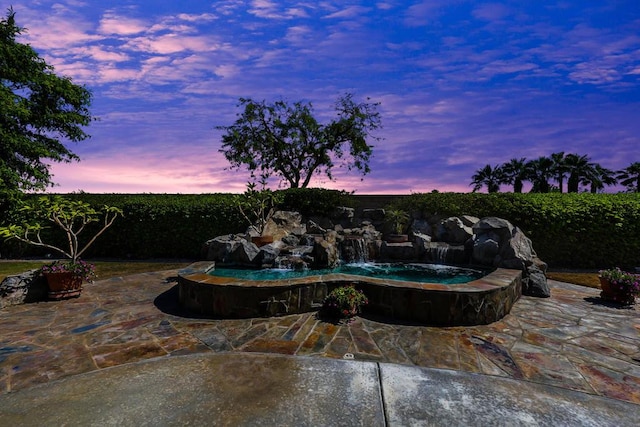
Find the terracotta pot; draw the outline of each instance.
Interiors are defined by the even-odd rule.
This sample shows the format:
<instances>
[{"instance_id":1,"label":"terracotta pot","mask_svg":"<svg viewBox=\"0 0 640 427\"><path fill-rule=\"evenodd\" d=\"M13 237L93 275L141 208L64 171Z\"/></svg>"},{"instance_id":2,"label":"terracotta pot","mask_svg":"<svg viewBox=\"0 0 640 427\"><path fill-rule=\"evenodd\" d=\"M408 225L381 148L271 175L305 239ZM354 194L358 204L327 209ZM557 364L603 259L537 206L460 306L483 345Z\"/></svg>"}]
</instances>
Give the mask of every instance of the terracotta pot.
<instances>
[{"instance_id":1,"label":"terracotta pot","mask_svg":"<svg viewBox=\"0 0 640 427\"><path fill-rule=\"evenodd\" d=\"M599 277L601 288L602 290L600 296L603 300L608 301L614 302L626 305L632 304L635 302L635 298L633 294L626 292L621 291L613 287L609 280L602 277Z\"/></svg>"},{"instance_id":2,"label":"terracotta pot","mask_svg":"<svg viewBox=\"0 0 640 427\"><path fill-rule=\"evenodd\" d=\"M252 239L252 243L256 244L256 246L260 247L273 242L274 241L274 237L270 235L266 235L262 236L252 236L251 241Z\"/></svg>"},{"instance_id":3,"label":"terracotta pot","mask_svg":"<svg viewBox=\"0 0 640 427\"><path fill-rule=\"evenodd\" d=\"M83 282L82 277L78 276L71 272L56 272L54 273L44 273L49 288L48 297L55 300L79 296L81 292Z\"/></svg>"}]
</instances>

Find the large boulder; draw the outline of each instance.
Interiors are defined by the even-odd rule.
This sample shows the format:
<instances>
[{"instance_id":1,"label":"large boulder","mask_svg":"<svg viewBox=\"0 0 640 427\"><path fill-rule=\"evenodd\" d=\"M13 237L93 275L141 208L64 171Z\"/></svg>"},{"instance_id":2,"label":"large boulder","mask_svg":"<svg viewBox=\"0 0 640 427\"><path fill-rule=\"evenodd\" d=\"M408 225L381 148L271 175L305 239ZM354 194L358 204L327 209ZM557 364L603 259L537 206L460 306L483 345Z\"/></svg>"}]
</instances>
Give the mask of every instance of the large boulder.
<instances>
[{"instance_id":1,"label":"large boulder","mask_svg":"<svg viewBox=\"0 0 640 427\"><path fill-rule=\"evenodd\" d=\"M252 260L252 263L265 268L270 268L275 264L277 259L281 252L281 248L283 245L281 241L278 241L273 243L261 246L258 251L258 252Z\"/></svg>"},{"instance_id":2,"label":"large boulder","mask_svg":"<svg viewBox=\"0 0 640 427\"><path fill-rule=\"evenodd\" d=\"M533 248L531 241L519 228L515 227L512 232L512 236L506 243L502 245L499 256L498 264L506 268L516 268L523 269L532 264L536 254Z\"/></svg>"},{"instance_id":3,"label":"large boulder","mask_svg":"<svg viewBox=\"0 0 640 427\"><path fill-rule=\"evenodd\" d=\"M480 219L480 218L474 216L468 215L462 215L458 217L461 221L462 221L463 225L468 227L472 227L481 220Z\"/></svg>"},{"instance_id":4,"label":"large boulder","mask_svg":"<svg viewBox=\"0 0 640 427\"><path fill-rule=\"evenodd\" d=\"M459 217L451 217L443 220L439 223L436 229L436 240L439 241L454 244L464 244L469 239L473 237L473 231L471 227L464 224L464 223Z\"/></svg>"},{"instance_id":5,"label":"large boulder","mask_svg":"<svg viewBox=\"0 0 640 427\"><path fill-rule=\"evenodd\" d=\"M432 239L430 235L420 233L414 230L412 234L413 241L416 251L416 255L418 259L422 259L426 253L428 249Z\"/></svg>"},{"instance_id":6,"label":"large boulder","mask_svg":"<svg viewBox=\"0 0 640 427\"><path fill-rule=\"evenodd\" d=\"M340 225L344 227L350 227L353 223L355 215L355 209L350 207L338 206L333 211L331 214L331 218L336 225Z\"/></svg>"},{"instance_id":7,"label":"large boulder","mask_svg":"<svg viewBox=\"0 0 640 427\"><path fill-rule=\"evenodd\" d=\"M485 217L474 224L472 228L474 236L481 236L487 233L493 233L498 236L499 243L502 244L511 238L514 226L508 221L504 219L495 217Z\"/></svg>"},{"instance_id":8,"label":"large boulder","mask_svg":"<svg viewBox=\"0 0 640 427\"><path fill-rule=\"evenodd\" d=\"M532 265L527 268L522 280L522 293L525 295L545 298L551 296L551 295L546 276L543 270L536 265Z\"/></svg>"},{"instance_id":9,"label":"large boulder","mask_svg":"<svg viewBox=\"0 0 640 427\"><path fill-rule=\"evenodd\" d=\"M229 234L216 237L206 242L204 251L206 260L217 261L215 262L226 263L231 262L231 255L238 245L246 241L245 239L233 234Z\"/></svg>"},{"instance_id":10,"label":"large boulder","mask_svg":"<svg viewBox=\"0 0 640 427\"><path fill-rule=\"evenodd\" d=\"M474 241L472 253L472 259L474 263L484 265L489 265L493 266L496 262L496 258L500 252L500 238L496 233L490 232L474 236Z\"/></svg>"},{"instance_id":11,"label":"large boulder","mask_svg":"<svg viewBox=\"0 0 640 427\"><path fill-rule=\"evenodd\" d=\"M472 255L472 263L496 267L521 270L523 274L523 294L538 297L549 297L550 293L545 273L546 265L538 259L531 241L519 228L512 225L509 221L494 217L489 217L479 220L473 227L474 233Z\"/></svg>"},{"instance_id":12,"label":"large boulder","mask_svg":"<svg viewBox=\"0 0 640 427\"><path fill-rule=\"evenodd\" d=\"M279 240L290 234L301 236L306 233L306 225L302 223L302 217L300 213L291 211L276 211L266 224L262 234L265 235L273 236L275 240Z\"/></svg>"},{"instance_id":13,"label":"large boulder","mask_svg":"<svg viewBox=\"0 0 640 427\"><path fill-rule=\"evenodd\" d=\"M312 220L309 220L306 225L308 234L316 234L323 235L326 233L327 229L316 222Z\"/></svg>"},{"instance_id":14,"label":"large boulder","mask_svg":"<svg viewBox=\"0 0 640 427\"><path fill-rule=\"evenodd\" d=\"M249 242L246 240L241 240L238 245L237 244L230 256L230 261L232 264L244 266L251 266L255 265L254 260L257 256L259 252L258 247L253 243Z\"/></svg>"},{"instance_id":15,"label":"large boulder","mask_svg":"<svg viewBox=\"0 0 640 427\"><path fill-rule=\"evenodd\" d=\"M333 242L323 239L317 239L313 247L312 253L313 261L313 268L334 268L338 266L339 262L339 252L334 240Z\"/></svg>"},{"instance_id":16,"label":"large boulder","mask_svg":"<svg viewBox=\"0 0 640 427\"><path fill-rule=\"evenodd\" d=\"M47 300L48 287L45 278L40 274L38 270L31 270L20 274L8 276L4 278L0 284L0 309L10 306L33 302Z\"/></svg>"},{"instance_id":17,"label":"large boulder","mask_svg":"<svg viewBox=\"0 0 640 427\"><path fill-rule=\"evenodd\" d=\"M427 220L421 219L414 219L411 224L410 228L410 232L414 235L426 235L431 239L433 232L433 228L431 224Z\"/></svg>"}]
</instances>

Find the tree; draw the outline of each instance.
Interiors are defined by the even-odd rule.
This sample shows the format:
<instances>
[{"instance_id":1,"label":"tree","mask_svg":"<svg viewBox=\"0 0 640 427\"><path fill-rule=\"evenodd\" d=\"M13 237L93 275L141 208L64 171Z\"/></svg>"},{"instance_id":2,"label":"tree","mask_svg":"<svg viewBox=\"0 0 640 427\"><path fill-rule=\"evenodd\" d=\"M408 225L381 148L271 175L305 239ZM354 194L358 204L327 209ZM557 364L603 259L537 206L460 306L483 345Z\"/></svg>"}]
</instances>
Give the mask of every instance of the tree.
<instances>
[{"instance_id":1,"label":"tree","mask_svg":"<svg viewBox=\"0 0 640 427\"><path fill-rule=\"evenodd\" d=\"M486 186L489 193L499 192L501 184L505 182L505 176L501 167L497 165L494 168L487 164L482 168L476 171L476 172L472 177L472 183L469 185L474 185L473 191L475 192L479 190L484 186Z\"/></svg>"},{"instance_id":2,"label":"tree","mask_svg":"<svg viewBox=\"0 0 640 427\"><path fill-rule=\"evenodd\" d=\"M512 158L509 162L505 163L501 166L504 176L505 184L509 184L513 185L514 193L522 193L523 185L523 181L527 179L527 164L525 158Z\"/></svg>"},{"instance_id":3,"label":"tree","mask_svg":"<svg viewBox=\"0 0 640 427\"><path fill-rule=\"evenodd\" d=\"M590 186L590 193L596 193L601 190L603 190L605 186L609 185L613 185L617 184L617 180L615 176L616 172L609 169L603 167L599 164L594 164L592 172L587 177L583 178L582 184Z\"/></svg>"},{"instance_id":4,"label":"tree","mask_svg":"<svg viewBox=\"0 0 640 427\"><path fill-rule=\"evenodd\" d=\"M95 209L86 202L69 200L58 196L42 196L30 203L22 203L21 211L26 214L27 219L20 224L14 224L4 227L0 227L0 236L9 239L16 239L22 242L36 246L53 250L70 259L74 263L78 262L80 257L95 241L101 235L113 224L117 217L123 214L122 210L116 207L105 206L99 210ZM41 233L46 227L43 223L47 222L53 224L64 232L66 238L67 248L61 248L49 243L44 242ZM102 216L102 228L87 242L81 245L79 236L91 223L100 222Z\"/></svg>"},{"instance_id":5,"label":"tree","mask_svg":"<svg viewBox=\"0 0 640 427\"><path fill-rule=\"evenodd\" d=\"M376 107L380 104L356 103L350 93L338 99L335 108L338 117L324 126L315 119L311 103L294 102L293 106L282 100L271 104L241 97L238 106L244 109L233 125L216 127L225 132L222 137L222 148L219 150L231 164L231 169L239 169L245 166L250 172L252 177L277 175L289 184L290 188L307 187L314 173L324 173L329 179L333 179L332 170L334 166L334 160L340 159L349 170L356 168L364 175L370 172L369 161L373 147L367 143L367 138L379 139L372 136L371 132L381 127L381 121Z\"/></svg>"},{"instance_id":6,"label":"tree","mask_svg":"<svg viewBox=\"0 0 640 427\"><path fill-rule=\"evenodd\" d=\"M531 192L538 193L547 193L551 191L551 187L549 181L553 176L554 172L553 167L554 163L552 159L543 156L528 162L527 167L529 178L533 185L532 186Z\"/></svg>"},{"instance_id":7,"label":"tree","mask_svg":"<svg viewBox=\"0 0 640 427\"><path fill-rule=\"evenodd\" d=\"M617 172L617 178L621 184L627 187L631 191L640 193L640 162L634 162L628 167Z\"/></svg>"},{"instance_id":8,"label":"tree","mask_svg":"<svg viewBox=\"0 0 640 427\"><path fill-rule=\"evenodd\" d=\"M57 76L52 66L48 65L29 45L18 43L15 39L25 30L16 25L14 11L9 9L6 19L0 20L0 191L13 194L23 190L41 190L52 184L49 166L44 161L67 162L80 159L59 140L64 139L76 142L89 138L81 127L88 125L92 119L88 109L91 101L91 93L83 87L73 84L70 78Z\"/></svg>"},{"instance_id":9,"label":"tree","mask_svg":"<svg viewBox=\"0 0 640 427\"><path fill-rule=\"evenodd\" d=\"M590 158L586 155L570 154L565 155L565 165L566 171L570 174L567 183L567 192L572 193L577 193L579 190L579 185L582 181L587 180L591 177L595 176L594 164L590 162Z\"/></svg>"},{"instance_id":10,"label":"tree","mask_svg":"<svg viewBox=\"0 0 640 427\"><path fill-rule=\"evenodd\" d=\"M567 170L565 154L564 152L557 152L551 154L550 158L553 162L552 169L556 180L558 184L559 192L562 193L563 191L563 186L565 175L568 171Z\"/></svg>"}]
</instances>

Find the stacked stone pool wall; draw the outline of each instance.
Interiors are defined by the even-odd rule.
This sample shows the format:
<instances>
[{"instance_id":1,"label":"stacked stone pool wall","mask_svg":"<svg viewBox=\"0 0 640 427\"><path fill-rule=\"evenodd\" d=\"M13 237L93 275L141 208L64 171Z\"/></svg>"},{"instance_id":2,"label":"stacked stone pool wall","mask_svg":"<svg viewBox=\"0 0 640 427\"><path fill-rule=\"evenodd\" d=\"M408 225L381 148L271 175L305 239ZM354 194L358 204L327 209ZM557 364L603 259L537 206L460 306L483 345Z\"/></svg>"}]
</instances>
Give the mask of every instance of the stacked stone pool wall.
<instances>
[{"instance_id":1,"label":"stacked stone pool wall","mask_svg":"<svg viewBox=\"0 0 640 427\"><path fill-rule=\"evenodd\" d=\"M364 292L370 301L363 312L393 320L415 322L423 324L446 326L487 324L497 321L509 313L514 303L520 298L522 289L521 270L498 269L481 278L467 283L450 285L409 282L342 274L328 274L285 280L256 281L214 276L206 273L213 268L211 262L195 263L179 273L179 302L182 308L192 313L208 317L233 318L268 317L308 312L318 310L329 292L338 286L353 285Z\"/></svg>"}]
</instances>

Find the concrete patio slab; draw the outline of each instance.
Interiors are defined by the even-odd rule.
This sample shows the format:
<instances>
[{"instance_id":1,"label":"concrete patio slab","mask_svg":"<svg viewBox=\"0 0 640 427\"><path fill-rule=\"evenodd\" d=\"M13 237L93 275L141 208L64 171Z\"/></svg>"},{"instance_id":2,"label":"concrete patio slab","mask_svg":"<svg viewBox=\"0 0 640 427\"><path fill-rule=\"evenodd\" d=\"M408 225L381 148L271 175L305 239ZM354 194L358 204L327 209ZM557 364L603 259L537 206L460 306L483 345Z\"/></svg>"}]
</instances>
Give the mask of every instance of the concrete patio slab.
<instances>
[{"instance_id":1,"label":"concrete patio slab","mask_svg":"<svg viewBox=\"0 0 640 427\"><path fill-rule=\"evenodd\" d=\"M523 426L528 425L637 426L638 405L548 386L463 372L387 364L261 354L243 354L221 353L160 358L70 377L26 390L0 396L0 420L2 425L38 426L51 425L83 426L206 425L233 426L271 425L288 426L358 426L456 425L475 426L498 425Z\"/></svg>"}]
</instances>

